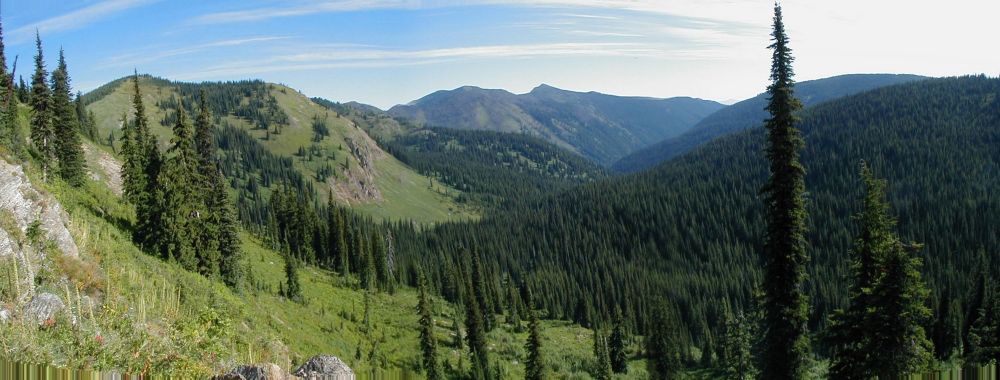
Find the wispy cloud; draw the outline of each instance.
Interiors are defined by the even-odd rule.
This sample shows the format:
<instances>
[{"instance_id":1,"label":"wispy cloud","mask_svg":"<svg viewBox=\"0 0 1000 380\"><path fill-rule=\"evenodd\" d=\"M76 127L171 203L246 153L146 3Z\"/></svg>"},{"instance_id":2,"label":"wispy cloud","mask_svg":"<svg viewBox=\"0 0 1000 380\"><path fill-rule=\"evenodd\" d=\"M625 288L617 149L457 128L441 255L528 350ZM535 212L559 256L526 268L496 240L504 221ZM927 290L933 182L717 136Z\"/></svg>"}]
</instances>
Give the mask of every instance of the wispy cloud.
<instances>
[{"instance_id":1,"label":"wispy cloud","mask_svg":"<svg viewBox=\"0 0 1000 380\"><path fill-rule=\"evenodd\" d=\"M758 12L748 12L749 10L764 11L765 21L769 7L766 3L746 2L739 2L731 0L706 0L693 2L684 0L469 0L465 1L451 0L324 0L285 6L271 6L204 14L190 21L195 24L210 24L261 21L270 19L303 16L324 13L346 12L381 9L422 9L460 6L499 5L577 9L597 9L675 15L693 17L701 17L729 21L747 21L757 23L760 19ZM615 18L610 16L579 13L573 15L577 17L598 18Z\"/></svg>"},{"instance_id":2,"label":"wispy cloud","mask_svg":"<svg viewBox=\"0 0 1000 380\"><path fill-rule=\"evenodd\" d=\"M199 16L191 21L195 24L212 24L257 21L278 18L282 18L311 15L311 14L343 12L378 9L417 8L421 6L421 1L415 0L337 0L335 1L324 1L280 7L267 7L234 11L211 13Z\"/></svg>"},{"instance_id":3,"label":"wispy cloud","mask_svg":"<svg viewBox=\"0 0 1000 380\"><path fill-rule=\"evenodd\" d=\"M140 64L158 61L168 58L198 53L214 48L239 46L287 39L292 38L287 36L259 36L236 39L231 39L215 41L181 48L162 50L164 49L150 49L147 51L128 53L110 57L99 63L99 67L133 67Z\"/></svg>"},{"instance_id":4,"label":"wispy cloud","mask_svg":"<svg viewBox=\"0 0 1000 380\"><path fill-rule=\"evenodd\" d=\"M14 29L10 34L10 38L13 43L19 43L29 40L36 31L45 34L77 29L101 20L111 15L133 8L153 3L160 0L103 0L83 8L67 13Z\"/></svg>"},{"instance_id":5,"label":"wispy cloud","mask_svg":"<svg viewBox=\"0 0 1000 380\"><path fill-rule=\"evenodd\" d=\"M230 63L203 68L195 72L179 73L172 76L184 80L193 80L211 78L250 76L276 72L313 71L349 68L377 68L411 66L480 59L522 59L546 57L624 57L681 60L717 59L720 52L706 49L699 50L671 49L643 43L548 43L546 44L494 45L418 50L368 49L352 49L312 47L307 49L310 53L288 54L275 54L269 58Z\"/></svg>"}]
</instances>

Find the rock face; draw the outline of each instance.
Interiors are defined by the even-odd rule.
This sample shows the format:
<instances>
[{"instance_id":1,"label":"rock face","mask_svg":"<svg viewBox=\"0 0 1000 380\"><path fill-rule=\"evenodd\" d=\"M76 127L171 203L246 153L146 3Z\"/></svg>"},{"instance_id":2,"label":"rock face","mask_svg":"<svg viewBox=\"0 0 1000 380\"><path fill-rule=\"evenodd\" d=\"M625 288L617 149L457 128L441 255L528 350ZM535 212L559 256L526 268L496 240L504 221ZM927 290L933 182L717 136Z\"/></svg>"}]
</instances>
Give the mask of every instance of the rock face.
<instances>
[{"instance_id":1,"label":"rock face","mask_svg":"<svg viewBox=\"0 0 1000 380\"><path fill-rule=\"evenodd\" d=\"M306 379L343 380L354 380L355 376L351 368L338 358L333 356L323 355L313 357L293 372L293 375Z\"/></svg>"},{"instance_id":2,"label":"rock face","mask_svg":"<svg viewBox=\"0 0 1000 380\"><path fill-rule=\"evenodd\" d=\"M22 315L25 320L40 324L44 323L49 320L55 318L57 313L63 310L65 306L61 299L56 295L49 293L39 293L28 302L24 307Z\"/></svg>"},{"instance_id":3,"label":"rock face","mask_svg":"<svg viewBox=\"0 0 1000 380\"><path fill-rule=\"evenodd\" d=\"M227 374L216 376L212 379L217 380L291 380L296 378L284 371L278 366L272 363L263 363L252 365L242 365L237 367Z\"/></svg>"},{"instance_id":4,"label":"rock face","mask_svg":"<svg viewBox=\"0 0 1000 380\"><path fill-rule=\"evenodd\" d=\"M18 240L35 221L40 222L39 226L45 233L44 238L54 243L57 248L65 255L78 256L78 248L67 227L69 223L68 215L64 212L60 204L52 196L40 192L34 188L20 166L10 164L0 158L0 228L0 253L0 257L12 255L22 259L21 244ZM16 228L20 231L9 231L8 228Z\"/></svg>"}]
</instances>

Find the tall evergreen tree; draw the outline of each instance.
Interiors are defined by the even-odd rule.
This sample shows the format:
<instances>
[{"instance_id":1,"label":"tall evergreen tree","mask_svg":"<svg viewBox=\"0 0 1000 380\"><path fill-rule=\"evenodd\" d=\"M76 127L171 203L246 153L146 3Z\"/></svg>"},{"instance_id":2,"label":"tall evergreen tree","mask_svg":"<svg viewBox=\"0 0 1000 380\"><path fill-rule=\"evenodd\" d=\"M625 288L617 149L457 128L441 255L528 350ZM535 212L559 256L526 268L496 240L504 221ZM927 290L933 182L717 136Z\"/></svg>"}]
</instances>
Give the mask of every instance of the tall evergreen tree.
<instances>
[{"instance_id":1,"label":"tall evergreen tree","mask_svg":"<svg viewBox=\"0 0 1000 380\"><path fill-rule=\"evenodd\" d=\"M594 355L595 359L594 366L594 377L599 380L607 380L611 379L612 371L608 347L608 341L606 336L599 330L594 330Z\"/></svg>"},{"instance_id":2,"label":"tall evergreen tree","mask_svg":"<svg viewBox=\"0 0 1000 380\"><path fill-rule=\"evenodd\" d=\"M418 289L419 293L418 306L418 310L420 329L420 343L422 354L423 366L427 380L439 380L442 376L438 363L436 345L436 339L434 335L434 324L432 307L430 297L427 290L427 282L422 272L418 273Z\"/></svg>"},{"instance_id":3,"label":"tall evergreen tree","mask_svg":"<svg viewBox=\"0 0 1000 380\"><path fill-rule=\"evenodd\" d=\"M157 245L164 258L175 260L188 270L197 270L199 264L193 240L196 235L195 222L206 216L201 206L201 196L198 192L198 185L201 181L198 171L198 157L194 144L193 135L184 110L183 102L179 102L176 110L177 116L170 147L167 151L167 157L160 180L163 204L162 224L163 234Z\"/></svg>"},{"instance_id":4,"label":"tall evergreen tree","mask_svg":"<svg viewBox=\"0 0 1000 380\"><path fill-rule=\"evenodd\" d=\"M977 310L979 316L971 327L969 334L968 361L975 363L985 364L991 362L1000 364L1000 286L995 286L984 295L983 305Z\"/></svg>"},{"instance_id":5,"label":"tall evergreen tree","mask_svg":"<svg viewBox=\"0 0 1000 380\"><path fill-rule=\"evenodd\" d=\"M889 214L889 205L885 198L886 181L876 178L866 164L861 164L861 176L865 186L862 210L857 217L860 232L853 247L851 268L853 273L849 309L834 316L829 340L834 351L830 372L833 377L851 379L864 379L876 376L893 378L917 371L927 366L932 352L923 327L931 315L924 303L928 295L919 274L919 259L911 258L893 230L896 222Z\"/></svg>"},{"instance_id":6,"label":"tall evergreen tree","mask_svg":"<svg viewBox=\"0 0 1000 380\"><path fill-rule=\"evenodd\" d=\"M302 300L301 285L298 273L298 263L294 256L289 253L286 248L284 257L285 261L285 268L286 283L284 289L284 296L294 301L300 302ZM366 316L368 306L366 301Z\"/></svg>"},{"instance_id":7,"label":"tall evergreen tree","mask_svg":"<svg viewBox=\"0 0 1000 380\"><path fill-rule=\"evenodd\" d=\"M961 345L960 331L961 327L957 308L958 304L954 301L949 287L943 293L941 298L938 303L935 324L933 330L933 342L935 349L935 359L942 361L947 361L960 351Z\"/></svg>"},{"instance_id":8,"label":"tall evergreen tree","mask_svg":"<svg viewBox=\"0 0 1000 380\"><path fill-rule=\"evenodd\" d=\"M920 272L921 260L911 256L912 247L906 247L897 238L894 248L886 258L884 274L873 292L873 303L875 307L875 319L871 335L875 372L879 378L888 379L901 378L925 370L932 360L933 352L932 344L927 338L923 327L930 320L931 312L926 303L929 293L922 280Z\"/></svg>"},{"instance_id":9,"label":"tall evergreen tree","mask_svg":"<svg viewBox=\"0 0 1000 380\"><path fill-rule=\"evenodd\" d=\"M48 181L55 157L55 134L52 117L52 102L50 89L47 82L48 76L45 66L41 40L36 31L36 40L35 71L32 77L32 83L30 101L32 110L31 127L31 138L41 164L44 180Z\"/></svg>"},{"instance_id":10,"label":"tall evergreen tree","mask_svg":"<svg viewBox=\"0 0 1000 380\"><path fill-rule=\"evenodd\" d=\"M243 252L239 235L238 222L229 198L228 189L225 183L221 181L213 184L212 189L213 198L210 211L213 218L213 224L218 227L217 246L220 258L219 268L221 276L226 285L232 288L239 288L245 282L248 273L242 265ZM214 178L218 180L222 180L222 174L218 173Z\"/></svg>"},{"instance_id":11,"label":"tall evergreen tree","mask_svg":"<svg viewBox=\"0 0 1000 380\"><path fill-rule=\"evenodd\" d=\"M673 312L666 305L662 300L657 302L650 317L650 326L645 341L645 347L647 359L647 371L651 379L666 380L677 378L681 366L677 328Z\"/></svg>"},{"instance_id":12,"label":"tall evergreen tree","mask_svg":"<svg viewBox=\"0 0 1000 380\"><path fill-rule=\"evenodd\" d=\"M531 298L529 294L527 306L527 311L529 318L529 336L526 345L527 356L525 359L525 380L541 380L547 378L544 363L542 351L541 329L537 314L531 305Z\"/></svg>"},{"instance_id":13,"label":"tall evergreen tree","mask_svg":"<svg viewBox=\"0 0 1000 380\"><path fill-rule=\"evenodd\" d=\"M965 317L963 321L962 335L963 345L966 354L971 354L973 346L970 335L972 328L977 322L980 317L981 310L986 301L986 297L988 276L987 272L988 263L985 257L985 252L980 251L978 256L978 262L976 274L974 278L974 284L969 295L967 295L966 302Z\"/></svg>"},{"instance_id":14,"label":"tall evergreen tree","mask_svg":"<svg viewBox=\"0 0 1000 380\"><path fill-rule=\"evenodd\" d=\"M212 182L212 177L218 173L216 166L215 151L213 136L213 127L211 113L206 102L206 94L202 90L199 100L199 112L195 122L195 134L194 139L198 160L198 171L206 183Z\"/></svg>"},{"instance_id":15,"label":"tall evergreen tree","mask_svg":"<svg viewBox=\"0 0 1000 380\"><path fill-rule=\"evenodd\" d=\"M482 308L478 300L474 295L475 293L471 279L467 279L467 288L465 300L466 306L466 340L472 356L473 368L473 375L477 378L486 378L490 376L488 354L486 343L486 332L484 319L482 313Z\"/></svg>"},{"instance_id":16,"label":"tall evergreen tree","mask_svg":"<svg viewBox=\"0 0 1000 380\"><path fill-rule=\"evenodd\" d=\"M874 376L875 367L870 335L874 324L873 297L872 293L884 268L884 262L894 246L895 239L892 230L896 222L890 217L885 196L885 182L875 178L866 163L861 163L861 176L866 191L862 201L862 209L855 217L859 227L859 233L852 247L850 268L852 276L849 292L849 305L846 311L838 312L833 316L827 340L833 351L830 369L831 375L838 378L853 379L862 379Z\"/></svg>"},{"instance_id":17,"label":"tall evergreen tree","mask_svg":"<svg viewBox=\"0 0 1000 380\"><path fill-rule=\"evenodd\" d=\"M752 329L754 325L743 311L738 311L735 315L727 313L724 328L724 341L720 363L724 370L727 379L738 380L746 380L754 378L755 372L752 350L754 335Z\"/></svg>"},{"instance_id":18,"label":"tall evergreen tree","mask_svg":"<svg viewBox=\"0 0 1000 380\"><path fill-rule=\"evenodd\" d=\"M626 339L624 327L624 320L620 309L616 309L613 325L613 329L609 339L609 353L611 365L613 372L621 374L627 373L628 368L626 348Z\"/></svg>"},{"instance_id":19,"label":"tall evergreen tree","mask_svg":"<svg viewBox=\"0 0 1000 380\"><path fill-rule=\"evenodd\" d=\"M805 237L806 227L804 168L799 161L799 152L804 144L796 127L795 113L802 105L795 97L792 64L793 59L784 27L780 5L775 4L771 48L773 52L770 78L772 82L768 87L769 101L767 108L771 116L766 122L767 138L766 156L770 162L770 179L763 189L765 201L766 231L764 246L765 333L762 356L762 379L802 379L806 374L809 346L807 331L807 300L803 290L806 264L808 260Z\"/></svg>"},{"instance_id":20,"label":"tall evergreen tree","mask_svg":"<svg viewBox=\"0 0 1000 380\"><path fill-rule=\"evenodd\" d=\"M52 74L52 124L55 140L54 144L56 157L58 161L58 172L61 178L72 186L82 186L85 174L83 151L80 138L79 125L76 108L71 99L71 93L70 80L63 50L60 49L57 69Z\"/></svg>"}]
</instances>

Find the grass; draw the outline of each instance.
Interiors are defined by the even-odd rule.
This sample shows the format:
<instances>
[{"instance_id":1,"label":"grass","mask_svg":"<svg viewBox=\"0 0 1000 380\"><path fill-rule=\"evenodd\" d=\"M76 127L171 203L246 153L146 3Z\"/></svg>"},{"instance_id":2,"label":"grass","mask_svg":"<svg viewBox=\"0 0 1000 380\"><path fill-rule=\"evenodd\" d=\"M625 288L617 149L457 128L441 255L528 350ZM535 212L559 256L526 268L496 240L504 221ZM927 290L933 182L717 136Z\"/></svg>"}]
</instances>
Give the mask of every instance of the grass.
<instances>
[{"instance_id":1,"label":"grass","mask_svg":"<svg viewBox=\"0 0 1000 380\"><path fill-rule=\"evenodd\" d=\"M290 119L290 124L282 128L281 134L273 134L265 141L266 131L251 128L244 120L229 116L224 119L232 125L240 127L259 139L271 152L294 158L295 168L308 178L316 178L317 171L328 165L333 166L335 174L331 180L341 184L349 183L348 178L367 180L359 160L349 151L348 139L370 146L375 151L372 169L374 184L381 194L381 199L347 199L352 197L341 195L337 199L378 220L410 220L423 224L478 218L478 210L456 202L459 191L436 184L434 190L428 186L429 179L406 166L387 153L382 152L364 132L350 121L319 105L295 90L281 85L271 85L271 92ZM124 112L131 112L132 83L126 81L111 93L87 108L96 114L99 134L104 141L112 131L119 139L121 118ZM140 82L147 114L154 132L163 146L169 141L172 131L158 122L167 115L156 104L177 95L176 91L144 77ZM331 135L314 144L325 154L310 160L295 155L300 147L307 148L313 145L311 123L314 116L326 117ZM320 199L324 201L331 188L329 183L316 183Z\"/></svg>"}]
</instances>

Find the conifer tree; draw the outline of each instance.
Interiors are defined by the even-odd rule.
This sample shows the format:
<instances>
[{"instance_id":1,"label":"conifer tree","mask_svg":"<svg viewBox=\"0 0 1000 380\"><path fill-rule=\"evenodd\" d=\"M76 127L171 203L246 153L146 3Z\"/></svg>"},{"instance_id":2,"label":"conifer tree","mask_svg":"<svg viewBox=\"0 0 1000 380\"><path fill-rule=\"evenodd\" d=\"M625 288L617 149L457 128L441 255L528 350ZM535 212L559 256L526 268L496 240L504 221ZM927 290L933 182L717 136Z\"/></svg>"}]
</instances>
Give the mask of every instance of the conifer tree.
<instances>
[{"instance_id":1,"label":"conifer tree","mask_svg":"<svg viewBox=\"0 0 1000 380\"><path fill-rule=\"evenodd\" d=\"M607 337L599 330L594 330L594 354L595 358L594 377L599 380L607 380L611 379L612 373L607 341Z\"/></svg>"},{"instance_id":2,"label":"conifer tree","mask_svg":"<svg viewBox=\"0 0 1000 380\"><path fill-rule=\"evenodd\" d=\"M961 328L958 317L957 302L953 301L950 287L943 292L942 297L939 301L933 333L934 337L933 342L935 349L935 359L942 361L948 361L960 348L960 338L959 333Z\"/></svg>"},{"instance_id":3,"label":"conifer tree","mask_svg":"<svg viewBox=\"0 0 1000 380\"><path fill-rule=\"evenodd\" d=\"M875 367L870 337L869 333L874 325L873 297L872 292L878 281L886 259L894 245L893 228L896 222L889 216L888 205L884 200L885 182L875 178L866 163L861 163L861 176L866 191L862 201L862 209L855 217L859 227L859 234L850 253L851 257L850 268L852 276L849 292L849 305L847 310L838 312L832 317L830 331L826 338L833 351L830 369L831 376L839 378L866 378L874 376Z\"/></svg>"},{"instance_id":4,"label":"conifer tree","mask_svg":"<svg viewBox=\"0 0 1000 380\"><path fill-rule=\"evenodd\" d=\"M984 364L992 362L1000 364L1000 287L995 286L984 294L983 304L977 312L978 317L970 329L969 336L968 361L975 363Z\"/></svg>"},{"instance_id":5,"label":"conifer tree","mask_svg":"<svg viewBox=\"0 0 1000 380\"><path fill-rule=\"evenodd\" d=\"M32 83L30 101L32 110L31 125L31 138L41 164L43 175L43 179L47 181L51 173L55 158L55 134L52 117L51 95L47 80L48 75L46 71L40 37L36 31L36 40L35 71L32 77Z\"/></svg>"},{"instance_id":6,"label":"conifer tree","mask_svg":"<svg viewBox=\"0 0 1000 380\"><path fill-rule=\"evenodd\" d=\"M431 301L427 289L427 282L425 277L421 271L418 275L418 285L419 291L418 310L420 329L420 343L423 356L423 366L427 380L436 380L442 378L438 363L436 347L436 339L434 336L434 324Z\"/></svg>"},{"instance_id":7,"label":"conifer tree","mask_svg":"<svg viewBox=\"0 0 1000 380\"><path fill-rule=\"evenodd\" d=\"M762 379L802 379L807 367L809 344L807 337L807 301L803 289L807 259L805 235L806 227L804 168L799 161L799 152L804 144L795 126L796 120L794 113L801 108L801 103L795 98L792 64L793 60L784 27L780 5L775 4L771 48L773 52L770 78L772 82L768 87L769 101L767 108L771 117L766 121L767 137L766 155L770 163L770 179L762 190L765 199L766 231L764 246L765 333L762 356Z\"/></svg>"},{"instance_id":8,"label":"conifer tree","mask_svg":"<svg viewBox=\"0 0 1000 380\"><path fill-rule=\"evenodd\" d=\"M751 350L753 343L753 334L752 330L753 324L745 313L740 311L735 315L727 314L724 327L725 333L723 348L720 360L727 379L740 380L746 380L754 378L753 356Z\"/></svg>"},{"instance_id":9,"label":"conifer tree","mask_svg":"<svg viewBox=\"0 0 1000 380\"><path fill-rule=\"evenodd\" d=\"M471 279L467 281L467 297L465 297L466 307L466 339L472 357L474 378L487 378L490 374L488 370L489 366L488 353L486 345L486 332L484 320L482 313L482 308L476 296Z\"/></svg>"},{"instance_id":10,"label":"conifer tree","mask_svg":"<svg viewBox=\"0 0 1000 380\"><path fill-rule=\"evenodd\" d=\"M472 258L472 290L471 294L476 298L476 302L481 309L481 314L483 321L483 327L485 332L491 331L495 324L495 319L490 300L487 294L485 275L481 260L477 251L473 249Z\"/></svg>"},{"instance_id":11,"label":"conifer tree","mask_svg":"<svg viewBox=\"0 0 1000 380\"><path fill-rule=\"evenodd\" d=\"M542 352L541 329L537 314L531 305L531 298L529 294L527 306L527 311L529 318L529 336L526 345L526 350L528 354L525 360L525 380L540 380L546 378L545 373L544 359Z\"/></svg>"},{"instance_id":12,"label":"conifer tree","mask_svg":"<svg viewBox=\"0 0 1000 380\"><path fill-rule=\"evenodd\" d=\"M71 185L77 187L83 184L85 173L83 152L79 132L80 128L76 108L72 102L68 71L63 50L60 49L57 69L52 74L52 126L54 130L55 144L55 155L58 161L58 172L61 178Z\"/></svg>"},{"instance_id":13,"label":"conifer tree","mask_svg":"<svg viewBox=\"0 0 1000 380\"><path fill-rule=\"evenodd\" d=\"M647 371L651 379L660 379L667 380L676 378L680 368L680 354L677 350L679 345L678 336L673 314L667 307L663 301L658 301L652 312L649 329L645 341L645 347L647 359Z\"/></svg>"},{"instance_id":14,"label":"conifer tree","mask_svg":"<svg viewBox=\"0 0 1000 380\"><path fill-rule=\"evenodd\" d=\"M213 224L218 226L217 246L220 257L220 270L223 281L231 288L239 288L246 280L247 274L242 264L243 254L236 216L229 199L227 187L224 182L216 182L212 187L213 198L211 214L214 219ZM214 178L221 180L223 175L219 172Z\"/></svg>"},{"instance_id":15,"label":"conifer tree","mask_svg":"<svg viewBox=\"0 0 1000 380\"><path fill-rule=\"evenodd\" d=\"M286 277L285 292L284 296L294 301L302 301L301 286L298 273L298 264L295 258L286 249L284 257L285 261L285 275ZM367 304L366 306L366 315L367 313Z\"/></svg>"},{"instance_id":16,"label":"conifer tree","mask_svg":"<svg viewBox=\"0 0 1000 380\"><path fill-rule=\"evenodd\" d=\"M909 251L916 247L905 247L897 238L894 248L886 258L884 274L873 292L875 311L874 330L870 332L874 358L873 364L878 377L884 379L901 378L925 370L932 360L933 350L932 344L927 338L923 327L931 318L931 311L925 304L930 292L923 283L919 269L922 260L912 257Z\"/></svg>"},{"instance_id":17,"label":"conifer tree","mask_svg":"<svg viewBox=\"0 0 1000 380\"><path fill-rule=\"evenodd\" d=\"M620 309L616 309L615 317L613 323L613 329L609 339L609 353L611 365L613 372L621 374L627 373L627 365L626 340L624 328L624 320Z\"/></svg>"},{"instance_id":18,"label":"conifer tree","mask_svg":"<svg viewBox=\"0 0 1000 380\"><path fill-rule=\"evenodd\" d=\"M199 265L198 258L192 238L196 236L195 222L206 216L201 206L201 195L196 191L201 180L198 174L198 158L194 144L193 135L184 110L183 102L179 102L176 112L177 116L170 147L167 151L168 158L165 162L161 180L164 205L162 214L163 234L157 245L165 258L175 260L188 270L197 270Z\"/></svg>"},{"instance_id":19,"label":"conifer tree","mask_svg":"<svg viewBox=\"0 0 1000 380\"><path fill-rule=\"evenodd\" d=\"M207 183L213 182L211 177L218 173L215 162L215 150L212 131L213 129L211 114L206 102L206 96L204 91L202 91L199 100L199 112L195 122L195 137L194 135L195 146L198 158L198 171Z\"/></svg>"},{"instance_id":20,"label":"conifer tree","mask_svg":"<svg viewBox=\"0 0 1000 380\"><path fill-rule=\"evenodd\" d=\"M830 370L832 376L839 378L868 378L876 376L893 378L920 370L928 364L932 350L923 328L930 316L930 310L923 304L928 295L918 272L919 259L911 258L893 230L896 222L889 214L889 205L885 198L886 181L875 178L867 164L861 163L861 176L865 186L862 210L857 217L860 232L854 244L851 267L853 273L849 309L834 316L829 339L834 352Z\"/></svg>"},{"instance_id":21,"label":"conifer tree","mask_svg":"<svg viewBox=\"0 0 1000 380\"><path fill-rule=\"evenodd\" d=\"M977 267L978 269L974 278L974 285L966 299L965 317L963 321L962 334L963 345L966 354L971 354L973 346L971 340L971 329L977 322L980 317L981 310L986 301L986 297L988 276L986 272L988 265L985 256L985 252L980 250Z\"/></svg>"}]
</instances>

